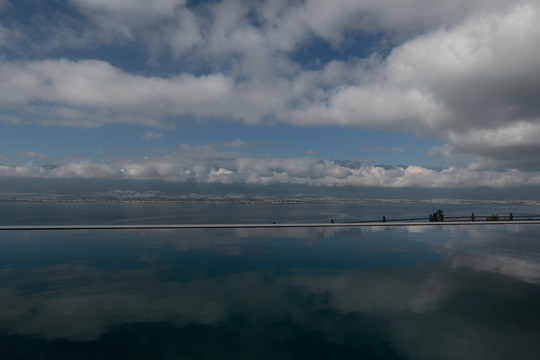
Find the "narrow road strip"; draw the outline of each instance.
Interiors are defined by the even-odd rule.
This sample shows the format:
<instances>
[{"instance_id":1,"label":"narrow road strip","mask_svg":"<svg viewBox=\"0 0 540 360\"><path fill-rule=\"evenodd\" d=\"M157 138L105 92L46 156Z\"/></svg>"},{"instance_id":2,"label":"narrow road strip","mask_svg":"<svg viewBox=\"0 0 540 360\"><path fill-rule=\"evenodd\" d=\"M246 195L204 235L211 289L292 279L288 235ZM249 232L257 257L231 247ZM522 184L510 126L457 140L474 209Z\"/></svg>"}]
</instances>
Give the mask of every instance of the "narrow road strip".
<instances>
[{"instance_id":1,"label":"narrow road strip","mask_svg":"<svg viewBox=\"0 0 540 360\"><path fill-rule=\"evenodd\" d=\"M103 225L0 225L0 231L12 231L19 230L23 231L44 230L129 230L152 229L188 229L251 228L303 228L326 227L363 227L414 226L451 226L474 225L521 225L540 224L540 220L529 220L527 221L479 221L473 222L469 221L453 222L384 222L337 223L298 223L242 224L148 224L144 225L140 224L110 225L105 224Z\"/></svg>"}]
</instances>

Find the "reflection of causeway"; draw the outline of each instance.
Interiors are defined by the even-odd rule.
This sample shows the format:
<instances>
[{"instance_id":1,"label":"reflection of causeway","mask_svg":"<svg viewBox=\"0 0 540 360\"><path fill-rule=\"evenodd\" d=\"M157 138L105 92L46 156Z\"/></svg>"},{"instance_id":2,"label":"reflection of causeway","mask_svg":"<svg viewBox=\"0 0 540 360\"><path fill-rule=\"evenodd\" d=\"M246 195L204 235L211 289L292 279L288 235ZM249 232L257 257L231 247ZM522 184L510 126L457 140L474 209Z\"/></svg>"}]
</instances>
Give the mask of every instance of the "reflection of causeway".
<instances>
[{"instance_id":1,"label":"reflection of causeway","mask_svg":"<svg viewBox=\"0 0 540 360\"><path fill-rule=\"evenodd\" d=\"M482 225L525 224L540 224L540 216L529 216L521 218L516 215L513 220L499 220L495 221L485 220L479 220L471 221L469 217L447 217L445 221L431 222L423 218L409 219L402 219L378 221L347 222L313 223L283 223L261 224L152 224L98 225L0 225L0 231L4 230L120 230L127 229L131 230L144 229L170 229L223 228L288 228L343 227L395 226L458 225Z\"/></svg>"},{"instance_id":2,"label":"reflection of causeway","mask_svg":"<svg viewBox=\"0 0 540 360\"><path fill-rule=\"evenodd\" d=\"M428 221L437 223L446 222L454 223L459 222L469 223L476 222L487 222L520 223L527 222L527 223L540 221L540 215L514 215L510 212L508 216L500 216L493 214L488 216L484 215L476 215L473 213L469 216L442 216L442 210L440 215L435 214L431 215L427 218L424 217L420 218L410 218L388 219L383 215L382 220L378 221L371 220L367 221L359 221L359 223L388 222L401 222L399 223L408 222L424 222Z\"/></svg>"}]
</instances>

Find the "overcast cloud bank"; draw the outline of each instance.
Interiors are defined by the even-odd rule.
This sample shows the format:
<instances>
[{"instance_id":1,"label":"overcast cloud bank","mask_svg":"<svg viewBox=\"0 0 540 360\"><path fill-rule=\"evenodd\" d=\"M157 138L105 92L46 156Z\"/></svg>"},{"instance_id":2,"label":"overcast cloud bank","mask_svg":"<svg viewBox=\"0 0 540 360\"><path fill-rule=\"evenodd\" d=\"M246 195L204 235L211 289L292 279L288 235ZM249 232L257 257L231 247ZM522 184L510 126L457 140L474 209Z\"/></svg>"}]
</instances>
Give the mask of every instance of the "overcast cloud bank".
<instances>
[{"instance_id":1,"label":"overcast cloud bank","mask_svg":"<svg viewBox=\"0 0 540 360\"><path fill-rule=\"evenodd\" d=\"M87 158L51 158L43 159L41 154L25 154L40 158L40 163L32 162L16 165L0 165L0 177L20 177L54 179L112 179L160 180L187 183L266 185L277 184L289 184L330 187L349 186L448 188L460 187L480 187L484 186L496 188L532 185L540 185L540 172L525 172L518 170L507 171L485 170L481 171L454 167L438 170L415 166L376 166L364 163L334 160L320 160L311 157L295 158L279 158L249 155L239 152L230 152L220 151L210 146L194 147L185 144L176 151L129 159L105 159L95 160Z\"/></svg>"}]
</instances>

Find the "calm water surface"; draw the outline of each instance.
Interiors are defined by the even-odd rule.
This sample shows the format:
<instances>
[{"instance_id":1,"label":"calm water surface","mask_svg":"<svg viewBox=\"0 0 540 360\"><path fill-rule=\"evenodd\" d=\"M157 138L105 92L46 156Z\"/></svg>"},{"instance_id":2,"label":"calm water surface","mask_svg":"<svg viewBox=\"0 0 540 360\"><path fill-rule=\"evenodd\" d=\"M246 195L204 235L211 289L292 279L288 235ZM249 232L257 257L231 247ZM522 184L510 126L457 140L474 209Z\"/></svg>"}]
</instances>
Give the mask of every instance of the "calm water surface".
<instances>
[{"instance_id":1,"label":"calm water surface","mask_svg":"<svg viewBox=\"0 0 540 360\"><path fill-rule=\"evenodd\" d=\"M369 227L368 228L117 230L117 231L0 231L0 359L537 359L540 352L540 242L538 225ZM352 218L363 210L352 207L302 208L243 207L235 213L230 206L221 219L237 219L240 215L253 222L285 215L287 218L305 221L310 216L326 221L329 216ZM81 208L79 211L87 223L147 221L143 212L119 206L126 211L121 215L104 206L102 212ZM192 216L195 222L221 222L215 207L185 208L184 218ZM150 213L157 222L174 218L158 206ZM20 213L32 214L34 220L46 221L54 216L28 208ZM72 223L77 219L70 211L55 210ZM11 213L20 223L32 223L22 215ZM434 210L410 207L409 214ZM378 208L388 214L402 209ZM212 218L185 214L208 213Z\"/></svg>"},{"instance_id":2,"label":"calm water surface","mask_svg":"<svg viewBox=\"0 0 540 360\"><path fill-rule=\"evenodd\" d=\"M438 209L443 209L446 216L469 216L473 212L479 217L494 214L506 216L511 212L515 215L540 215L540 206L508 204L471 204L467 205L455 204L380 203L352 204L293 204L279 205L257 204L189 204L167 203L111 203L27 202L0 202L0 225L60 225L83 224L178 224L255 223L321 222L325 223L334 218L336 222L381 220L384 215L387 219L426 218Z\"/></svg>"}]
</instances>

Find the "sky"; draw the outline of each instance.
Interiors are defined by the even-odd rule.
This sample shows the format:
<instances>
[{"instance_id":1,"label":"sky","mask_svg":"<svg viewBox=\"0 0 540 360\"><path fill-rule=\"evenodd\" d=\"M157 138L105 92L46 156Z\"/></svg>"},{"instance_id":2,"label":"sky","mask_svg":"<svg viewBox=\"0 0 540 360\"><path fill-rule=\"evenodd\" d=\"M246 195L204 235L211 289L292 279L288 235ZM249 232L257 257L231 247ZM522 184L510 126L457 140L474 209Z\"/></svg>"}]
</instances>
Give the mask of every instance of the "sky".
<instances>
[{"instance_id":1,"label":"sky","mask_svg":"<svg viewBox=\"0 0 540 360\"><path fill-rule=\"evenodd\" d=\"M262 185L285 184L316 186L359 186L451 188L527 186L540 184L540 0L231 0L193 1L188 0L0 0L0 178L63 179L131 179L205 183Z\"/></svg>"}]
</instances>

